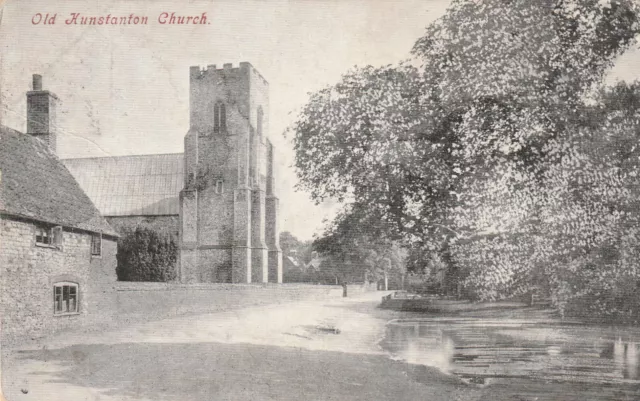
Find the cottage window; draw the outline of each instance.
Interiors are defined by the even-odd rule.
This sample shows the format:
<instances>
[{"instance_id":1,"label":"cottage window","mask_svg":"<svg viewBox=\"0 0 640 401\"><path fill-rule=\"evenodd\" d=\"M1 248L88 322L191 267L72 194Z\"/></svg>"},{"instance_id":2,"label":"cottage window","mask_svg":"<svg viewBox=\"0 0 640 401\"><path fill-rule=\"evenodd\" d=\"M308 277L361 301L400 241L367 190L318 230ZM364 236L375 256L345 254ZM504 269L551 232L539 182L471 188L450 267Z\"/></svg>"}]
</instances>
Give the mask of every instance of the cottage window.
<instances>
[{"instance_id":1,"label":"cottage window","mask_svg":"<svg viewBox=\"0 0 640 401\"><path fill-rule=\"evenodd\" d=\"M79 309L78 295L79 293L77 283L65 282L59 282L54 284L54 315L60 315L78 313Z\"/></svg>"},{"instance_id":2,"label":"cottage window","mask_svg":"<svg viewBox=\"0 0 640 401\"><path fill-rule=\"evenodd\" d=\"M218 194L223 194L224 192L224 181L222 180L217 180L216 183L215 188L215 192Z\"/></svg>"},{"instance_id":3,"label":"cottage window","mask_svg":"<svg viewBox=\"0 0 640 401\"><path fill-rule=\"evenodd\" d=\"M102 236L99 232L98 234L93 234L91 238L91 255L94 256L101 256L102 250Z\"/></svg>"},{"instance_id":4,"label":"cottage window","mask_svg":"<svg viewBox=\"0 0 640 401\"><path fill-rule=\"evenodd\" d=\"M226 108L224 103L220 102L216 102L214 106L214 132L222 132L226 131Z\"/></svg>"},{"instance_id":5,"label":"cottage window","mask_svg":"<svg viewBox=\"0 0 640 401\"><path fill-rule=\"evenodd\" d=\"M36 244L41 245L52 245L53 238L52 227L40 226L36 226L36 234L35 241L36 239Z\"/></svg>"},{"instance_id":6,"label":"cottage window","mask_svg":"<svg viewBox=\"0 0 640 401\"><path fill-rule=\"evenodd\" d=\"M63 235L61 226L39 225L35 225L35 242L37 246L54 247L60 249L62 248L62 241Z\"/></svg>"}]
</instances>

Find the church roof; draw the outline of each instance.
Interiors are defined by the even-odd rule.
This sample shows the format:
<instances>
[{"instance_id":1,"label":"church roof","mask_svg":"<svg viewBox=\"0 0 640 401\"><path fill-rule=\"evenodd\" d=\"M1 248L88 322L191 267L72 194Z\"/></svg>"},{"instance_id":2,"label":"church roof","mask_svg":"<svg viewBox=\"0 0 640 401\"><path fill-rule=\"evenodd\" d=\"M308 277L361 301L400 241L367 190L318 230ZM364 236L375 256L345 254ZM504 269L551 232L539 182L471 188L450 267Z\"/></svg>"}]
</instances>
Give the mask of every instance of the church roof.
<instances>
[{"instance_id":1,"label":"church roof","mask_svg":"<svg viewBox=\"0 0 640 401\"><path fill-rule=\"evenodd\" d=\"M94 232L101 232L107 235L117 236L116 232L109 225L64 165L42 140L0 125L0 211L4 214Z\"/></svg>"},{"instance_id":2,"label":"church roof","mask_svg":"<svg viewBox=\"0 0 640 401\"><path fill-rule=\"evenodd\" d=\"M179 194L183 187L184 178L183 173L183 153L178 154L165 154L69 159L62 160L63 162L76 179L80 185L104 216L142 216L179 215Z\"/></svg>"}]
</instances>

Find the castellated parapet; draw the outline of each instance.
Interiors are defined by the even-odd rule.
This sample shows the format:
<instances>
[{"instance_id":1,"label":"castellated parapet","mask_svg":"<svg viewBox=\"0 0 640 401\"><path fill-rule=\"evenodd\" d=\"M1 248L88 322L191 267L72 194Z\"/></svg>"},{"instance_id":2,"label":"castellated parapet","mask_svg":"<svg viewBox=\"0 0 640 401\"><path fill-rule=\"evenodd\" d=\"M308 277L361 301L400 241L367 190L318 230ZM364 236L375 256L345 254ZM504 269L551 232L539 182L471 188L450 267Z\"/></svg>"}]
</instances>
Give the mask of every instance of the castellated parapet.
<instances>
[{"instance_id":1,"label":"castellated parapet","mask_svg":"<svg viewBox=\"0 0 640 401\"><path fill-rule=\"evenodd\" d=\"M269 123L268 82L248 63L244 62L237 67L225 63L222 69L210 64L206 69L190 67L190 128L185 138L185 186L180 195L181 212L180 243L180 279L184 282L282 282L282 256L278 245L277 196L274 191L273 148L267 138Z\"/></svg>"}]
</instances>

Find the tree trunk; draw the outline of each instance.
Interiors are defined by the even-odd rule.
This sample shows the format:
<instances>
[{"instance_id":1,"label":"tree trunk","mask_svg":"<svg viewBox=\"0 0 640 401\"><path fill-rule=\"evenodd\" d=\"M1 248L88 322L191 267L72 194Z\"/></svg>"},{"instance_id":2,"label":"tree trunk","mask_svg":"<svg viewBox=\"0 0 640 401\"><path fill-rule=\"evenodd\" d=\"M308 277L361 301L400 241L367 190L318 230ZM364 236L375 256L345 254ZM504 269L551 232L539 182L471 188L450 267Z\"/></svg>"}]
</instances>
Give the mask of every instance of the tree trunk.
<instances>
[{"instance_id":1,"label":"tree trunk","mask_svg":"<svg viewBox=\"0 0 640 401\"><path fill-rule=\"evenodd\" d=\"M387 291L388 291L388 275L386 271L384 273L384 290Z\"/></svg>"}]
</instances>

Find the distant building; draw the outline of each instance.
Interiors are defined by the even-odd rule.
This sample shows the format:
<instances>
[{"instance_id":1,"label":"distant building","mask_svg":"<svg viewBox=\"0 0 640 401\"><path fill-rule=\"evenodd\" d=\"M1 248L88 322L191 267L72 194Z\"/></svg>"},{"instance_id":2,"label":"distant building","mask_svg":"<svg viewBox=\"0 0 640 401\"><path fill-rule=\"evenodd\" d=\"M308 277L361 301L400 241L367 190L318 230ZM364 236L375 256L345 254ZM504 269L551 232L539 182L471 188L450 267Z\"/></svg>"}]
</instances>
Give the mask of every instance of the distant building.
<instances>
[{"instance_id":1,"label":"distant building","mask_svg":"<svg viewBox=\"0 0 640 401\"><path fill-rule=\"evenodd\" d=\"M282 282L282 256L279 244L278 214L279 200L275 190L274 149L267 136L269 111L268 82L246 61L234 69L230 63L219 69L212 65L203 70L196 66L190 68L190 128L184 140L184 153L78 159L66 159L64 163L110 223L119 230L144 226L173 235L179 243L178 277L184 283L199 282Z\"/></svg>"},{"instance_id":2,"label":"distant building","mask_svg":"<svg viewBox=\"0 0 640 401\"><path fill-rule=\"evenodd\" d=\"M288 268L299 268L304 267L304 264L300 263L295 256L293 256L285 255L283 259L285 264L286 265L290 267Z\"/></svg>"},{"instance_id":3,"label":"distant building","mask_svg":"<svg viewBox=\"0 0 640 401\"><path fill-rule=\"evenodd\" d=\"M40 77L35 75L33 91L27 93L28 124L26 134L0 126L0 310L3 338L46 335L59 330L102 320L113 310L113 287L116 281L116 234L56 155L55 94L42 90Z\"/></svg>"},{"instance_id":4,"label":"distant building","mask_svg":"<svg viewBox=\"0 0 640 401\"><path fill-rule=\"evenodd\" d=\"M320 270L322 264L326 259L326 257L321 256L317 251L313 251L312 254L312 259L305 265L306 269L312 269L318 271Z\"/></svg>"}]
</instances>

